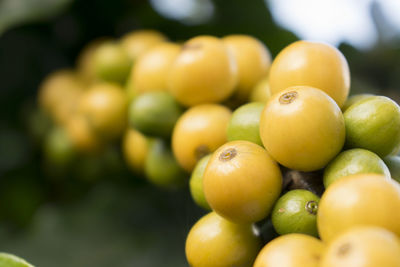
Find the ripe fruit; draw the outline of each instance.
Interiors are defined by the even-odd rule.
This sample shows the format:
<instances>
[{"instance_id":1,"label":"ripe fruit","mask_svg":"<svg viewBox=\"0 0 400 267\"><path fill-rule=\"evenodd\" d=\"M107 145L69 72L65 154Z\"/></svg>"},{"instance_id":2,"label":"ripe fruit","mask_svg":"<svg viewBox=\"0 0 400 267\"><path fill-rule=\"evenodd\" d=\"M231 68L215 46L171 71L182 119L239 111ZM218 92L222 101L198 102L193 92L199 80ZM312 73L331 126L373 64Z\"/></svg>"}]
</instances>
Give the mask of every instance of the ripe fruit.
<instances>
[{"instance_id":1,"label":"ripe fruit","mask_svg":"<svg viewBox=\"0 0 400 267\"><path fill-rule=\"evenodd\" d=\"M270 87L269 85L269 81L268 77L263 79L252 89L252 90L249 98L250 102L260 102L265 103L270 99L271 95Z\"/></svg>"},{"instance_id":2,"label":"ripe fruit","mask_svg":"<svg viewBox=\"0 0 400 267\"><path fill-rule=\"evenodd\" d=\"M396 182L382 175L374 174L356 174L340 179L327 188L321 199L317 218L317 222L319 234L322 240L326 242L330 242L338 235L354 226L363 225L380 226L400 236L400 212L400 185Z\"/></svg>"},{"instance_id":3,"label":"ripe fruit","mask_svg":"<svg viewBox=\"0 0 400 267\"><path fill-rule=\"evenodd\" d=\"M0 267L33 267L33 266L24 260L18 257L11 254L5 253L0 253Z\"/></svg>"},{"instance_id":4,"label":"ripe fruit","mask_svg":"<svg viewBox=\"0 0 400 267\"><path fill-rule=\"evenodd\" d=\"M83 85L76 74L76 73L70 70L60 70L62 71L57 71L49 75L42 83L39 90L39 103L42 109L48 113L54 121L61 125L67 121L71 114L75 112L77 108L77 103L83 91Z\"/></svg>"},{"instance_id":5,"label":"ripe fruit","mask_svg":"<svg viewBox=\"0 0 400 267\"><path fill-rule=\"evenodd\" d=\"M215 213L211 212L200 219L191 229L186 240L186 257L190 266L195 267L230 267L234 266L251 267L257 254L261 247L261 241L254 232L251 224L235 224L219 216Z\"/></svg>"},{"instance_id":6,"label":"ripe fruit","mask_svg":"<svg viewBox=\"0 0 400 267\"><path fill-rule=\"evenodd\" d=\"M74 146L78 151L88 153L92 153L99 150L103 144L103 140L95 133L87 120L83 115L79 114L74 114L67 122L65 127L66 131Z\"/></svg>"},{"instance_id":7,"label":"ripe fruit","mask_svg":"<svg viewBox=\"0 0 400 267\"><path fill-rule=\"evenodd\" d=\"M188 178L186 173L178 164L173 156L172 152L164 141L160 139L155 139L150 147L146 158L145 167L145 171L146 177L149 181L158 186L169 188L174 188L182 186L186 182Z\"/></svg>"},{"instance_id":8,"label":"ripe fruit","mask_svg":"<svg viewBox=\"0 0 400 267\"><path fill-rule=\"evenodd\" d=\"M196 204L205 209L206 210L211 210L210 206L205 198L203 187L203 179L205 170L208 163L211 157L211 153L210 155L205 156L198 161L191 175L190 182L190 189L191 195Z\"/></svg>"},{"instance_id":9,"label":"ripe fruit","mask_svg":"<svg viewBox=\"0 0 400 267\"><path fill-rule=\"evenodd\" d=\"M342 111L345 112L349 107L355 103L368 98L371 97L375 96L371 94L356 94L358 95L353 95L348 98L345 103L343 107L342 106Z\"/></svg>"},{"instance_id":10,"label":"ripe fruit","mask_svg":"<svg viewBox=\"0 0 400 267\"><path fill-rule=\"evenodd\" d=\"M103 43L96 49L93 60L94 60L94 67L96 75L100 80L122 84L126 81L131 68L132 62L127 53L123 49L120 44L110 41L108 41Z\"/></svg>"},{"instance_id":11,"label":"ripe fruit","mask_svg":"<svg viewBox=\"0 0 400 267\"><path fill-rule=\"evenodd\" d=\"M367 227L355 227L337 237L328 247L321 263L321 267L376 267L380 266L391 267L396 267L400 266L400 239L391 232L379 227Z\"/></svg>"},{"instance_id":12,"label":"ripe fruit","mask_svg":"<svg viewBox=\"0 0 400 267\"><path fill-rule=\"evenodd\" d=\"M180 165L189 172L191 172L199 159L215 150L227 141L227 128L231 115L231 111L227 108L223 106L215 104L205 104L190 108L179 118L174 128L172 138L172 146L174 154Z\"/></svg>"},{"instance_id":13,"label":"ripe fruit","mask_svg":"<svg viewBox=\"0 0 400 267\"><path fill-rule=\"evenodd\" d=\"M299 233L306 234L318 237L318 234L316 222L316 217L318 209L319 197L309 191L301 189L297 189L288 192L278 199L273 209L271 216L273 225L277 233L281 235L292 233Z\"/></svg>"},{"instance_id":14,"label":"ripe fruit","mask_svg":"<svg viewBox=\"0 0 400 267\"><path fill-rule=\"evenodd\" d=\"M79 76L86 85L90 85L96 82L97 76L96 78L95 63L94 57L97 49L104 43L111 40L104 38L99 38L91 42L83 48L78 57L77 64L77 69Z\"/></svg>"},{"instance_id":15,"label":"ripe fruit","mask_svg":"<svg viewBox=\"0 0 400 267\"><path fill-rule=\"evenodd\" d=\"M375 96L359 101L348 108L344 114L344 116L346 127L346 146L350 148L364 148L376 153L381 157L384 157L390 154L396 153L400 147L400 107L392 100L383 96Z\"/></svg>"},{"instance_id":16,"label":"ripe fruit","mask_svg":"<svg viewBox=\"0 0 400 267\"><path fill-rule=\"evenodd\" d=\"M249 103L242 106L235 110L232 115L231 119L228 126L227 135L228 141L241 140L246 140L262 146L259 130L260 119L261 113L264 108L265 104L255 102L257 103Z\"/></svg>"},{"instance_id":17,"label":"ripe fruit","mask_svg":"<svg viewBox=\"0 0 400 267\"><path fill-rule=\"evenodd\" d=\"M269 51L265 45L256 38L246 35L229 35L222 39L225 44L233 55L238 67L238 82L236 90L234 94L236 99L243 103L247 101L253 88L263 77L267 76L271 63L271 56Z\"/></svg>"},{"instance_id":18,"label":"ripe fruit","mask_svg":"<svg viewBox=\"0 0 400 267\"><path fill-rule=\"evenodd\" d=\"M218 102L222 101L232 94L237 82L237 66L233 57L220 39L210 36L200 36L191 39L184 44L180 53L173 64L170 71L168 84L169 90L180 103L186 106L192 106L200 104Z\"/></svg>"},{"instance_id":19,"label":"ripe fruit","mask_svg":"<svg viewBox=\"0 0 400 267\"><path fill-rule=\"evenodd\" d=\"M254 267L318 267L321 259L325 248L322 242L318 239L307 235L299 234L287 234L279 237L273 240L266 245L264 247L257 256Z\"/></svg>"},{"instance_id":20,"label":"ripe fruit","mask_svg":"<svg viewBox=\"0 0 400 267\"><path fill-rule=\"evenodd\" d=\"M59 70L48 75L40 85L38 99L39 97L39 104L41 108L50 113L61 103L62 98L61 94L64 94L70 88L80 87L79 81L76 76L74 72L70 70Z\"/></svg>"},{"instance_id":21,"label":"ripe fruit","mask_svg":"<svg viewBox=\"0 0 400 267\"><path fill-rule=\"evenodd\" d=\"M149 149L151 143L149 139L138 131L131 128L126 131L123 140L123 145L122 145L125 161L130 168L135 172L140 174L144 172L145 162Z\"/></svg>"},{"instance_id":22,"label":"ripe fruit","mask_svg":"<svg viewBox=\"0 0 400 267\"><path fill-rule=\"evenodd\" d=\"M135 89L138 94L146 92L155 91L167 91L167 80L170 68L175 59L179 53L181 49L179 45L172 43L160 43L143 54L137 61L131 72L132 77L133 85Z\"/></svg>"},{"instance_id":23,"label":"ripe fruit","mask_svg":"<svg viewBox=\"0 0 400 267\"><path fill-rule=\"evenodd\" d=\"M335 100L339 107L343 106L348 96L350 85L350 74L347 62L342 53L334 47L327 44L307 41L297 41L288 46L281 51L274 60L271 66L270 73L270 86L272 94L280 92L291 86L308 86L318 88L324 91Z\"/></svg>"},{"instance_id":24,"label":"ripe fruit","mask_svg":"<svg viewBox=\"0 0 400 267\"><path fill-rule=\"evenodd\" d=\"M384 157L384 161L388 168L389 168L390 172L392 178L400 183L400 157L398 156L389 156L385 158Z\"/></svg>"},{"instance_id":25,"label":"ripe fruit","mask_svg":"<svg viewBox=\"0 0 400 267\"><path fill-rule=\"evenodd\" d=\"M129 110L129 121L132 126L143 133L148 135L152 135L162 137L170 137L176 122L184 110L168 92L158 91L160 92L150 92L137 96L130 105Z\"/></svg>"},{"instance_id":26,"label":"ripe fruit","mask_svg":"<svg viewBox=\"0 0 400 267\"><path fill-rule=\"evenodd\" d=\"M289 168L304 171L311 171L321 169L335 156L339 153L343 145L345 137L345 129L343 117L340 109L334 101L326 94L322 91L315 88L304 86L295 86L274 95L268 102L261 115L260 124L260 135L264 146L272 157L281 164Z\"/></svg>"},{"instance_id":27,"label":"ripe fruit","mask_svg":"<svg viewBox=\"0 0 400 267\"><path fill-rule=\"evenodd\" d=\"M381 158L374 153L364 149L351 149L342 152L331 161L327 166L324 171L323 179L325 188L337 180L341 178L352 174L365 173L375 173L384 175L390 178L391 175L388 168L385 164Z\"/></svg>"},{"instance_id":28,"label":"ripe fruit","mask_svg":"<svg viewBox=\"0 0 400 267\"><path fill-rule=\"evenodd\" d=\"M124 129L126 125L127 102L126 97L122 89L115 84L103 83L101 84L97 84L88 89L82 96L81 98L79 110L96 133L100 136L107 139L112 139L118 137Z\"/></svg>"},{"instance_id":29,"label":"ripe fruit","mask_svg":"<svg viewBox=\"0 0 400 267\"><path fill-rule=\"evenodd\" d=\"M233 141L225 144L219 148L213 153L205 171L203 181L204 191L207 201L214 211L225 218L234 222L241 223L247 223L256 222L268 216L281 191L282 185L282 178L280 170L276 162L270 157L265 149L253 143L246 141Z\"/></svg>"},{"instance_id":30,"label":"ripe fruit","mask_svg":"<svg viewBox=\"0 0 400 267\"><path fill-rule=\"evenodd\" d=\"M137 58L143 54L151 48L163 42L167 41L166 36L159 32L154 30L138 30L132 32L125 35L121 38L121 46L129 56L132 61L135 62Z\"/></svg>"}]
</instances>

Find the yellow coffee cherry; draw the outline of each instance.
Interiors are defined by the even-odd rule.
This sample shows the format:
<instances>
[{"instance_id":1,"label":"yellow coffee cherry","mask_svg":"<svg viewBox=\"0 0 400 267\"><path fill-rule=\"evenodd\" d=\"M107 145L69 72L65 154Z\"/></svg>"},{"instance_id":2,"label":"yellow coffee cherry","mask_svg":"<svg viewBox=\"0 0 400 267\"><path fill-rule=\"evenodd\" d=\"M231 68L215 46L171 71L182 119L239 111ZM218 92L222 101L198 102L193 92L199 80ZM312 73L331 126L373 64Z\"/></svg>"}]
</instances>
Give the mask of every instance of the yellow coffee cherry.
<instances>
[{"instance_id":1,"label":"yellow coffee cherry","mask_svg":"<svg viewBox=\"0 0 400 267\"><path fill-rule=\"evenodd\" d=\"M230 96L233 92L237 82L237 64L229 50L220 39L210 36L200 36L191 39L183 44L181 51L172 66L169 74L168 87L173 96L184 106L192 106L200 104L221 102Z\"/></svg>"}]
</instances>

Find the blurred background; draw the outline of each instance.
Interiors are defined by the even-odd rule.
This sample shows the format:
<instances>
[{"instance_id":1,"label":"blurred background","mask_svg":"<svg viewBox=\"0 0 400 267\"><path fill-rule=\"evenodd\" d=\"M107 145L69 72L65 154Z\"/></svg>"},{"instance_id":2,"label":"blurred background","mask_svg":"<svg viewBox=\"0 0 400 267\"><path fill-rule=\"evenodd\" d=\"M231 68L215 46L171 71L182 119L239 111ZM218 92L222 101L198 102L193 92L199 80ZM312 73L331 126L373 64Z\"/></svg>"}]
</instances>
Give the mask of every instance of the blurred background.
<instances>
[{"instance_id":1,"label":"blurred background","mask_svg":"<svg viewBox=\"0 0 400 267\"><path fill-rule=\"evenodd\" d=\"M399 102L400 68L400 1L394 0L264 0L113 0L0 0L0 250L21 256L38 267L91 266L101 267L156 266L187 266L184 254L184 242L190 227L204 212L194 205L187 188L171 191L156 188L127 170L117 142L98 155L79 160L67 171L56 170L43 159L43 149L37 140L46 128L46 122L34 112L39 85L49 73L62 68L74 68L80 51L91 41L103 37L118 38L131 31L139 29L156 29L175 41L183 41L194 36L204 34L219 36L238 33L249 34L262 40L274 56L289 43L299 39L324 41L338 47L346 57L352 74L352 94L363 92L386 95Z\"/></svg>"}]
</instances>

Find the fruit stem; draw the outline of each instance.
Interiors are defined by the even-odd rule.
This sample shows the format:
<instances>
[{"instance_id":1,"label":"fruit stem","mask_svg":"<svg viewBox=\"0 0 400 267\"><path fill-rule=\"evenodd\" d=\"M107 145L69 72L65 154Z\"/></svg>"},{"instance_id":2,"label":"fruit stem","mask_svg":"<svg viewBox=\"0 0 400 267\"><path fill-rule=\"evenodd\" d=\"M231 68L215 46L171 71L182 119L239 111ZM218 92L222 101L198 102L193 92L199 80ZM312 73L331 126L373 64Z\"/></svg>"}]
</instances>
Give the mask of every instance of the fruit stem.
<instances>
[{"instance_id":1,"label":"fruit stem","mask_svg":"<svg viewBox=\"0 0 400 267\"><path fill-rule=\"evenodd\" d=\"M280 96L279 101L282 104L289 104L291 103L297 98L298 94L296 91L289 91L291 92L287 92Z\"/></svg>"},{"instance_id":2,"label":"fruit stem","mask_svg":"<svg viewBox=\"0 0 400 267\"><path fill-rule=\"evenodd\" d=\"M222 152L219 157L220 160L223 161L228 161L234 158L237 154L237 152L235 148L228 148Z\"/></svg>"},{"instance_id":3,"label":"fruit stem","mask_svg":"<svg viewBox=\"0 0 400 267\"><path fill-rule=\"evenodd\" d=\"M337 252L338 256L345 256L348 252L349 254L350 248L351 250L351 245L348 243L344 243L346 244L343 244L339 247Z\"/></svg>"},{"instance_id":4,"label":"fruit stem","mask_svg":"<svg viewBox=\"0 0 400 267\"><path fill-rule=\"evenodd\" d=\"M308 201L306 204L306 208L307 212L309 212L311 214L315 215L317 214L318 206L317 202L312 200L313 201Z\"/></svg>"},{"instance_id":5,"label":"fruit stem","mask_svg":"<svg viewBox=\"0 0 400 267\"><path fill-rule=\"evenodd\" d=\"M182 46L182 50L192 50L201 48L202 45L198 43L196 43L192 44L194 43L189 44L187 43Z\"/></svg>"}]
</instances>

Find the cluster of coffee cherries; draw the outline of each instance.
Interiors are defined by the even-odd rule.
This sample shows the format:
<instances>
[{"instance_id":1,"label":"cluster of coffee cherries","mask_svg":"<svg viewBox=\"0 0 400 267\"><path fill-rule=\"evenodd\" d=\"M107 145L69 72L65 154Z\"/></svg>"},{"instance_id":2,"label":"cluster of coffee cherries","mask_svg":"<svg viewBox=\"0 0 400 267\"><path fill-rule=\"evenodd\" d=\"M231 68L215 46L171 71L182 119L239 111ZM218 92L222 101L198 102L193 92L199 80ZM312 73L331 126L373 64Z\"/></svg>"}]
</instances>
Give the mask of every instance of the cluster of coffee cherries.
<instances>
[{"instance_id":1,"label":"cluster of coffee cherries","mask_svg":"<svg viewBox=\"0 0 400 267\"><path fill-rule=\"evenodd\" d=\"M91 44L82 52L75 70L66 70L52 74L43 83L39 92L39 107L53 121L55 128L48 155L58 162L68 161L76 154L100 155L110 143L119 143L126 163L132 171L159 187L172 189L181 187L188 183L194 202L209 212L192 227L186 239L186 255L189 265L195 267L253 266L258 267L368 267L375 266L400 267L400 159L396 154L400 148L400 109L397 103L387 97L363 94L350 97L350 73L347 61L341 52L333 46L318 42L298 41L287 46L273 60L265 44L249 35L231 35L220 38L212 36L196 36L182 43L169 42L160 32L143 30L130 33L117 40L102 39Z\"/></svg>"}]
</instances>

